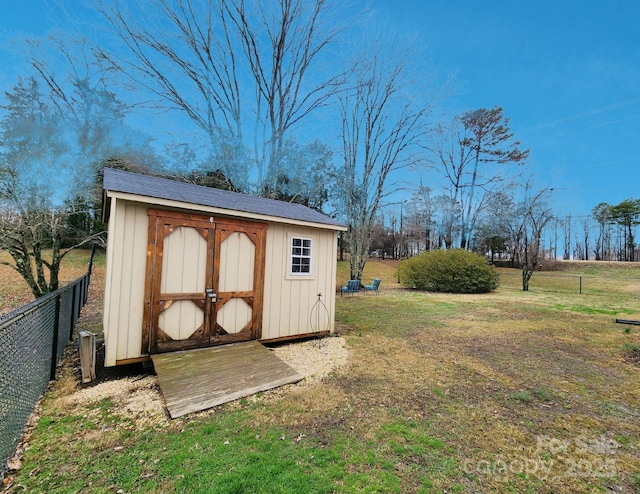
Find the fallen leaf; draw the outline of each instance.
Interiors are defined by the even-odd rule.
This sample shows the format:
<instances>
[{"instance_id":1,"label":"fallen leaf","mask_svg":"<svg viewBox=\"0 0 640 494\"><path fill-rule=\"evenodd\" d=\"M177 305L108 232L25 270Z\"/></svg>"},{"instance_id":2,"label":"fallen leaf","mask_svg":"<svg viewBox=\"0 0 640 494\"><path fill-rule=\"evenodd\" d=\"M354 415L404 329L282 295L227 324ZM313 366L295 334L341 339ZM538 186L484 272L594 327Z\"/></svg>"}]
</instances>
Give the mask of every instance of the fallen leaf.
<instances>
[{"instance_id":1,"label":"fallen leaf","mask_svg":"<svg viewBox=\"0 0 640 494\"><path fill-rule=\"evenodd\" d=\"M13 457L15 458L13 458L7 462L7 469L10 471L16 471L21 469L22 465L21 459L16 456Z\"/></svg>"}]
</instances>

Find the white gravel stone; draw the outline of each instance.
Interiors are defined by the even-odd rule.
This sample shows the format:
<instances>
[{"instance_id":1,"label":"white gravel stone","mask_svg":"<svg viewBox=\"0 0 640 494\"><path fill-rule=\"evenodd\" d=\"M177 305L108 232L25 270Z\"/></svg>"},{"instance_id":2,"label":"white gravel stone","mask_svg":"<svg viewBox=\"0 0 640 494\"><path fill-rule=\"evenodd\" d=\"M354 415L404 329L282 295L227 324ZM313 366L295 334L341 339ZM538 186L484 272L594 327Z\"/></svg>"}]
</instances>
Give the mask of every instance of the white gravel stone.
<instances>
[{"instance_id":1,"label":"white gravel stone","mask_svg":"<svg viewBox=\"0 0 640 494\"><path fill-rule=\"evenodd\" d=\"M74 392L61 398L65 405L84 406L95 404L105 399L112 400L119 415L133 419L137 424L149 423L158 424L169 420L158 384L156 375L128 377L101 382L93 386L79 388ZM303 381L292 386L303 386L311 384L346 366L348 362L348 348L343 337L326 337L282 344L271 349L276 355L304 377ZM280 395L287 390L280 389L276 394Z\"/></svg>"},{"instance_id":2,"label":"white gravel stone","mask_svg":"<svg viewBox=\"0 0 640 494\"><path fill-rule=\"evenodd\" d=\"M273 348L275 354L305 378L304 382L308 384L318 381L335 371L345 367L348 361L348 349L343 337L326 337L319 339L314 339L286 344Z\"/></svg>"}]
</instances>

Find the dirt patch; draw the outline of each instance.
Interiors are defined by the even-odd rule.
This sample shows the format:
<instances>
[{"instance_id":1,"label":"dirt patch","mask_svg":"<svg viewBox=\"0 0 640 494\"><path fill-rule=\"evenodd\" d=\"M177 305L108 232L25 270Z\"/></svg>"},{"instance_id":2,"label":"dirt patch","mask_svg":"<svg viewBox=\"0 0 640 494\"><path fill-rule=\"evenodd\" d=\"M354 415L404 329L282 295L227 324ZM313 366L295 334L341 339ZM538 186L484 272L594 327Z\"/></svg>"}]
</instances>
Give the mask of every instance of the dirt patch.
<instances>
[{"instance_id":1,"label":"dirt patch","mask_svg":"<svg viewBox=\"0 0 640 494\"><path fill-rule=\"evenodd\" d=\"M640 347L636 346L631 346L626 349L625 360L627 362L635 365L640 366Z\"/></svg>"}]
</instances>

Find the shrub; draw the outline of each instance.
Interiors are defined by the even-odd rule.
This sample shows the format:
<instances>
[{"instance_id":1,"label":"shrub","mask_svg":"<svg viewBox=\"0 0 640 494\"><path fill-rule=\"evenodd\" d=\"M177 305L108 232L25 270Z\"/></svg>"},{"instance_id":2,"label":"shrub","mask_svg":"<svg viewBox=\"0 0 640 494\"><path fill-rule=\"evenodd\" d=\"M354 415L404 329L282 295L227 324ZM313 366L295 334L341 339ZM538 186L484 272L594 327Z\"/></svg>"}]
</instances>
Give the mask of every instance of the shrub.
<instances>
[{"instance_id":1,"label":"shrub","mask_svg":"<svg viewBox=\"0 0 640 494\"><path fill-rule=\"evenodd\" d=\"M436 292L461 293L484 293L494 290L499 285L499 275L483 256L460 249L454 250L440 250L425 252L417 256L401 262L399 269L399 277L404 287Z\"/></svg>"}]
</instances>

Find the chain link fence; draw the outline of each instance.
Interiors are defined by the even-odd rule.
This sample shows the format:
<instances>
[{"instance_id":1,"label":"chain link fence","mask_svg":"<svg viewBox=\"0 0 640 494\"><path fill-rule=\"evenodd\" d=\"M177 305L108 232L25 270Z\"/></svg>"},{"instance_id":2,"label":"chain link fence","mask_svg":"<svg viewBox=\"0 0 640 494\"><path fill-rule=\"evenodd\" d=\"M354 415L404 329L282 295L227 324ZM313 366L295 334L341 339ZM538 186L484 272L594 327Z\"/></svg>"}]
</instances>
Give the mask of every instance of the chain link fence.
<instances>
[{"instance_id":1,"label":"chain link fence","mask_svg":"<svg viewBox=\"0 0 640 494\"><path fill-rule=\"evenodd\" d=\"M70 284L7 314L0 316L0 480L5 473L8 460L12 457L29 418L35 406L45 391L49 381L55 379L56 366L62 355L67 342L72 338L72 332L87 298L91 272L91 263L87 273Z\"/></svg>"}]
</instances>

